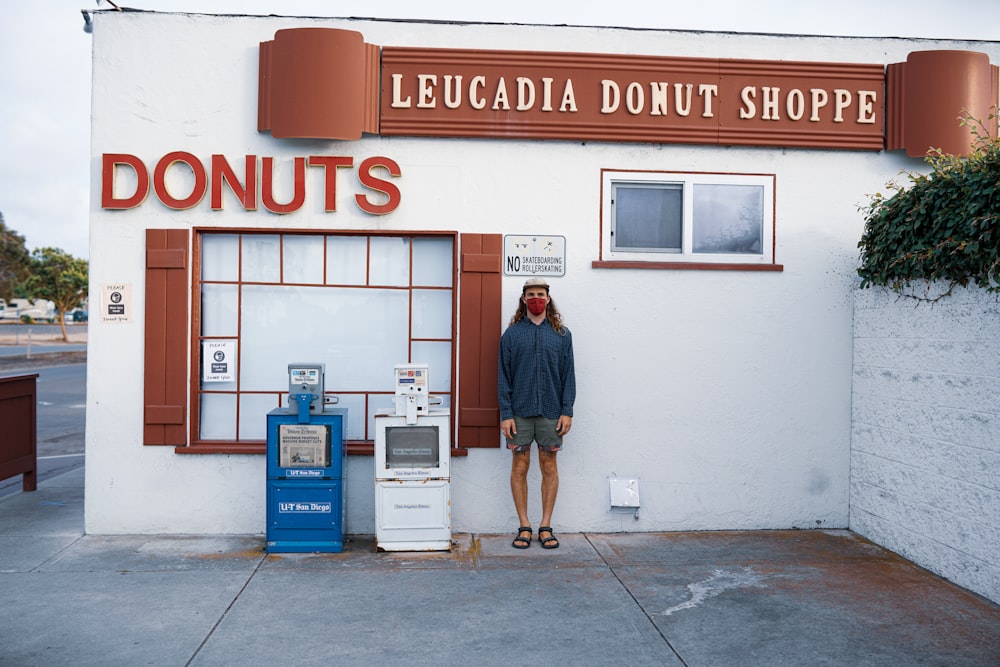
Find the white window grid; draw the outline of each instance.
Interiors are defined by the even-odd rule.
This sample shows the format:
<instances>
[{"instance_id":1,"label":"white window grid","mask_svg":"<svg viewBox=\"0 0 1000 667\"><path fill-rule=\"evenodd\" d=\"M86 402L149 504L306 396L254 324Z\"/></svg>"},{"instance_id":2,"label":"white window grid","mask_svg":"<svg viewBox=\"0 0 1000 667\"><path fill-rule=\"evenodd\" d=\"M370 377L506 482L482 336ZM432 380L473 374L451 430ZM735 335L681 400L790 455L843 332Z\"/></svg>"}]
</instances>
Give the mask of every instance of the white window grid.
<instances>
[{"instance_id":1,"label":"white window grid","mask_svg":"<svg viewBox=\"0 0 1000 667\"><path fill-rule=\"evenodd\" d=\"M601 261L695 264L774 264L775 213L774 208L775 174L766 174L622 170L602 170L601 197ZM762 239L759 253L724 253L694 252L694 191L696 185L729 185L758 186L763 189L761 221ZM680 187L682 194L682 222L680 250L620 249L614 247L613 236L617 222L614 197L618 185L631 185L641 187L655 187L659 185L672 188Z\"/></svg>"}]
</instances>

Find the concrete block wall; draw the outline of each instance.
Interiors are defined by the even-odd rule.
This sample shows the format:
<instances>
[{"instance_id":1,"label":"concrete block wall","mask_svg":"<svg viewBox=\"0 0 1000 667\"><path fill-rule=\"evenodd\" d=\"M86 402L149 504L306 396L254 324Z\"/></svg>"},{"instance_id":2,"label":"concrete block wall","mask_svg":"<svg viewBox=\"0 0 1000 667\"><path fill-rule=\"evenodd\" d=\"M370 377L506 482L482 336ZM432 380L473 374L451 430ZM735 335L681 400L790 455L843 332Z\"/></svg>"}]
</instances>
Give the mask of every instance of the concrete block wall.
<instances>
[{"instance_id":1,"label":"concrete block wall","mask_svg":"<svg viewBox=\"0 0 1000 667\"><path fill-rule=\"evenodd\" d=\"M854 531L936 573L995 602L1000 602L1000 302L996 295L975 287L959 289L935 303L921 302L884 289L858 289L855 296L853 394L849 523ZM919 290L918 294L934 296L933 291Z\"/></svg>"}]
</instances>

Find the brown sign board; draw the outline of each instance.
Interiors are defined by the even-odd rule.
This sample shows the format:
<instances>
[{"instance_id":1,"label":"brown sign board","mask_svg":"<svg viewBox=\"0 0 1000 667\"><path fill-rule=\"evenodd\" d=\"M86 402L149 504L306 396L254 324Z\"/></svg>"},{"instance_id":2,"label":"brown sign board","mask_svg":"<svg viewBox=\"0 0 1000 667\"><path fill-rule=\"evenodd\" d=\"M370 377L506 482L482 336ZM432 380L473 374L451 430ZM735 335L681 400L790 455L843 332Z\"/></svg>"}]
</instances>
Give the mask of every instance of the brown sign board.
<instances>
[{"instance_id":1,"label":"brown sign board","mask_svg":"<svg viewBox=\"0 0 1000 667\"><path fill-rule=\"evenodd\" d=\"M364 133L392 136L459 137L882 150L905 149L909 155L922 156L932 147L956 154L968 152L974 136L959 120L964 115L987 122L987 131L995 137L999 70L985 54L965 51L912 52L906 63L881 64L804 62L717 58L692 58L614 54L395 47L366 44L359 32L324 28L280 29L273 40L260 45L258 129L279 138L359 139Z\"/></svg>"},{"instance_id":2,"label":"brown sign board","mask_svg":"<svg viewBox=\"0 0 1000 667\"><path fill-rule=\"evenodd\" d=\"M705 144L807 146L872 149L882 149L884 71L881 65L810 63L560 53L428 49L382 47L381 135L484 137Z\"/></svg>"}]
</instances>

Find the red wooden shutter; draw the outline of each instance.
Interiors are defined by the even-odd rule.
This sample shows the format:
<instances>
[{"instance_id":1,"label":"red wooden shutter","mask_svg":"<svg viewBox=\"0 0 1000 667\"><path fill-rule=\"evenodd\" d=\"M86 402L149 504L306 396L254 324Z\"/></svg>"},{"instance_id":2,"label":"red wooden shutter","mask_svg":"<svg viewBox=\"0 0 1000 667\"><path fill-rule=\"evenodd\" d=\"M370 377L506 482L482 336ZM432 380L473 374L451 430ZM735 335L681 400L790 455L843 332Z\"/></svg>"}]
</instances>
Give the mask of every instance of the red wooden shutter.
<instances>
[{"instance_id":1,"label":"red wooden shutter","mask_svg":"<svg viewBox=\"0 0 1000 667\"><path fill-rule=\"evenodd\" d=\"M460 238L461 248L459 315L459 346L458 447L499 447L501 442L499 427L499 410L497 398L497 365L502 313L501 294L502 238L500 234L462 234Z\"/></svg>"},{"instance_id":2,"label":"red wooden shutter","mask_svg":"<svg viewBox=\"0 0 1000 667\"><path fill-rule=\"evenodd\" d=\"M189 337L188 282L189 230L146 229L145 341L144 364L144 445L186 446L188 442L186 411Z\"/></svg>"}]
</instances>

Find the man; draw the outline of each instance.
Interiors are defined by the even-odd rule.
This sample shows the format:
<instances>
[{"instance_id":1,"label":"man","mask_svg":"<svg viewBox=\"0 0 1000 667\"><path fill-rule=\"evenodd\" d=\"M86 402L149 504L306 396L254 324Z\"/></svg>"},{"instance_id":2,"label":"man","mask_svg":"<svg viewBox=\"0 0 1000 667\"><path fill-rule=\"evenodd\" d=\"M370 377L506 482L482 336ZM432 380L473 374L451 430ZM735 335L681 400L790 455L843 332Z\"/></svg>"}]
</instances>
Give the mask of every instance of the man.
<instances>
[{"instance_id":1,"label":"man","mask_svg":"<svg viewBox=\"0 0 1000 667\"><path fill-rule=\"evenodd\" d=\"M562 324L562 319L549 294L549 285L544 279L532 278L525 282L517 309L501 339L499 356L498 393L502 431L512 455L510 485L520 526L512 544L514 548L525 549L531 546L532 530L527 511L527 474L530 467L531 443L536 441L539 452L539 464L542 475L541 490L542 514L537 535L543 549L554 549L560 546L550 525L559 484L556 457L562 446L563 438L571 429L575 394L575 374L571 332Z\"/></svg>"}]
</instances>

